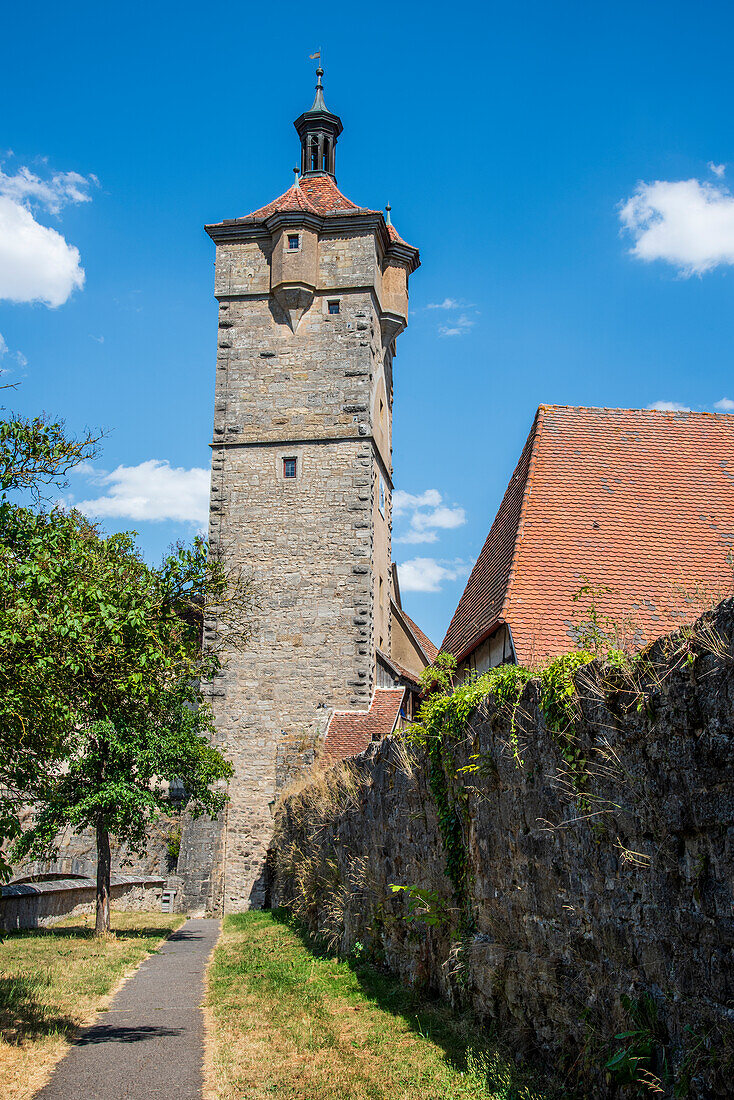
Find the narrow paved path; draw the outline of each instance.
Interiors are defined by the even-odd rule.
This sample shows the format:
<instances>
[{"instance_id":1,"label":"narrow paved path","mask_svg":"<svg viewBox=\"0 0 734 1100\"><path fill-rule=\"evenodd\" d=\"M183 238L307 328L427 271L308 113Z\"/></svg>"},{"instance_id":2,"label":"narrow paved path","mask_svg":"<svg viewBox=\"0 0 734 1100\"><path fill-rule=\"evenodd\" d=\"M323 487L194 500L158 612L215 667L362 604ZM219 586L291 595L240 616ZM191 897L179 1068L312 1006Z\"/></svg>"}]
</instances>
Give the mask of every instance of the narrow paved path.
<instances>
[{"instance_id":1,"label":"narrow paved path","mask_svg":"<svg viewBox=\"0 0 734 1100\"><path fill-rule=\"evenodd\" d=\"M35 1100L201 1100L204 1033L201 1006L204 990L204 970L220 930L220 921L209 919L190 919L162 945L159 951L148 958L113 998L109 1011L99 1015L99 1022L85 1030L56 1069L49 1083L37 1095Z\"/></svg>"}]
</instances>

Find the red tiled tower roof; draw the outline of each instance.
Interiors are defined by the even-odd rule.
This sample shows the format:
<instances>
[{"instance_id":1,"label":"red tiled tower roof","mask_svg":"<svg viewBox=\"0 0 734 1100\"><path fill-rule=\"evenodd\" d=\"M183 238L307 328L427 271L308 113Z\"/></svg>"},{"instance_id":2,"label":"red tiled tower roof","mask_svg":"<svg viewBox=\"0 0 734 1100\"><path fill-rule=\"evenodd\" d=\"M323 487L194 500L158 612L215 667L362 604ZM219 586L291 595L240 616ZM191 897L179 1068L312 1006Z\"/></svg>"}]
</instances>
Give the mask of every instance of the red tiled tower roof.
<instances>
[{"instance_id":1,"label":"red tiled tower roof","mask_svg":"<svg viewBox=\"0 0 734 1100\"><path fill-rule=\"evenodd\" d=\"M358 206L341 193L332 177L327 174L303 176L285 192L273 201L243 217L228 219L214 225L207 226L207 230L215 230L219 228L241 226L245 228L264 222L273 215L303 212L323 218L368 215L375 216L384 221L382 213L370 208ZM391 224L384 223L389 242L409 249L417 254L417 250L402 239Z\"/></svg>"},{"instance_id":2,"label":"red tiled tower roof","mask_svg":"<svg viewBox=\"0 0 734 1100\"><path fill-rule=\"evenodd\" d=\"M502 622L510 625L517 660L525 665L574 648L574 626L590 601L572 599L585 583L606 589L598 597L599 611L620 623L629 640L638 646L697 616L706 600L731 594L733 577L730 557L734 542L734 416L689 412L541 406L487 539L449 627L441 649L463 659Z\"/></svg>"},{"instance_id":3,"label":"red tiled tower roof","mask_svg":"<svg viewBox=\"0 0 734 1100\"><path fill-rule=\"evenodd\" d=\"M327 175L319 175L303 178L277 199L237 221L263 221L274 213L304 210L322 216L352 214L377 213L377 211L359 207L340 192L331 176Z\"/></svg>"},{"instance_id":4,"label":"red tiled tower roof","mask_svg":"<svg viewBox=\"0 0 734 1100\"><path fill-rule=\"evenodd\" d=\"M335 762L358 754L366 749L373 740L378 740L390 735L394 731L400 712L405 692L404 688L397 689L376 689L368 711L334 711L329 722L323 749L323 759L327 762Z\"/></svg>"}]
</instances>

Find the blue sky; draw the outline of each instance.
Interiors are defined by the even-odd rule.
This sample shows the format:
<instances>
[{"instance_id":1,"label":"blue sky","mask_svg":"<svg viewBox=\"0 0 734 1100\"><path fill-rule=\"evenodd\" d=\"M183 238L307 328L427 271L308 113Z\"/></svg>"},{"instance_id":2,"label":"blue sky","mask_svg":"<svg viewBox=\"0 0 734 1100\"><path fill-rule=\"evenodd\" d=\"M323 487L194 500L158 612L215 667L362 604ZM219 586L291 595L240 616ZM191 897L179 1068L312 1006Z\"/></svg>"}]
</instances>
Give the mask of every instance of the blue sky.
<instances>
[{"instance_id":1,"label":"blue sky","mask_svg":"<svg viewBox=\"0 0 734 1100\"><path fill-rule=\"evenodd\" d=\"M729 4L464 4L452 9L433 3L339 7L282 3L272 10L219 4L50 4L4 10L0 62L0 303L1 365L20 386L6 401L25 412L47 411L66 417L70 429L99 425L109 433L96 467L73 478L69 499L93 502L109 528L136 528L154 560L171 540L193 534L205 505L216 338L212 245L201 226L257 208L290 186L299 146L291 121L312 102L313 66L307 55L323 46L327 103L345 122L336 158L339 186L357 203L381 208L389 198L400 234L421 249L422 266L411 282L411 318L395 359L394 466L403 509L396 519L394 557L404 565L403 603L439 643L541 402L640 407L664 401L698 409L734 409L734 202L728 189L734 174L730 56L734 11Z\"/></svg>"}]
</instances>

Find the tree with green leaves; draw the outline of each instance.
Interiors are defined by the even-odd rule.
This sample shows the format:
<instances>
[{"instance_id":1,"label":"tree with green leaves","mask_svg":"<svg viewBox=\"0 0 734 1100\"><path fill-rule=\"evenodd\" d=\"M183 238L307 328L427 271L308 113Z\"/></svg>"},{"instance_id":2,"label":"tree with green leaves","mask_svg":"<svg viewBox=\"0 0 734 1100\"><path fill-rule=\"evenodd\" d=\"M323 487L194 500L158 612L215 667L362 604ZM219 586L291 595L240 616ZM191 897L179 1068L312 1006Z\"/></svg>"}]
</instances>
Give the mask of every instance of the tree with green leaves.
<instances>
[{"instance_id":1,"label":"tree with green leaves","mask_svg":"<svg viewBox=\"0 0 734 1100\"><path fill-rule=\"evenodd\" d=\"M25 561L17 554L13 563L23 571L25 596L16 605L28 625L22 635L15 635L15 658L30 670L37 669L42 707L59 700L57 691L44 696L46 681L58 679L63 686L69 726L63 755L47 770L24 776L25 790L35 810L35 822L15 841L12 858L50 856L62 828L95 830L97 842L97 933L109 929L110 837L142 853L150 823L159 815L187 807L195 815L220 811L226 798L221 785L232 769L208 739L213 730L211 710L201 695L200 684L220 672L220 653L202 645L202 606L214 606L229 624L228 645L245 645L249 631L249 585L246 579L232 577L200 538L190 547L178 546L157 569L144 562L130 534L102 537L94 526L76 512L46 515L15 514ZM167 791L174 780L184 793L172 804ZM2 548L15 543L6 531Z\"/></svg>"},{"instance_id":2,"label":"tree with green leaves","mask_svg":"<svg viewBox=\"0 0 734 1100\"><path fill-rule=\"evenodd\" d=\"M26 665L23 656L25 640L35 632L34 611L26 596L32 555L19 550L19 540L34 531L37 537L44 528L50 532L54 525L52 517L34 519L34 513L17 502L17 497L29 499L37 506L55 489L63 487L68 471L96 455L101 434L87 431L78 437L69 434L63 422L45 416L27 417L9 413L0 420L0 847L0 880L11 872L3 853L5 844L20 831L19 811L24 785L30 776L60 757L70 725L70 713L62 681L47 659Z\"/></svg>"},{"instance_id":3,"label":"tree with green leaves","mask_svg":"<svg viewBox=\"0 0 734 1100\"><path fill-rule=\"evenodd\" d=\"M245 646L251 629L252 591L248 577L227 568L202 539L175 548L157 569L145 563L130 533L103 537L97 527L76 511L25 507L8 499L10 489L25 490L39 503L45 486L56 484L71 467L88 456L96 440L69 441L61 424L17 419L0 427L0 783L5 793L0 807L0 826L6 838L15 834L11 860L53 856L61 829L93 829L97 840L97 933L109 929L110 837L142 853L150 823L161 814L188 808L194 814L219 812L225 800L223 786L232 769L211 743L212 713L200 690L201 683L215 677L221 669L221 650L203 639L203 607L211 608L224 625L228 649ZM34 823L20 835L18 808L21 802L34 808ZM168 791L174 781L183 794L172 804Z\"/></svg>"}]
</instances>

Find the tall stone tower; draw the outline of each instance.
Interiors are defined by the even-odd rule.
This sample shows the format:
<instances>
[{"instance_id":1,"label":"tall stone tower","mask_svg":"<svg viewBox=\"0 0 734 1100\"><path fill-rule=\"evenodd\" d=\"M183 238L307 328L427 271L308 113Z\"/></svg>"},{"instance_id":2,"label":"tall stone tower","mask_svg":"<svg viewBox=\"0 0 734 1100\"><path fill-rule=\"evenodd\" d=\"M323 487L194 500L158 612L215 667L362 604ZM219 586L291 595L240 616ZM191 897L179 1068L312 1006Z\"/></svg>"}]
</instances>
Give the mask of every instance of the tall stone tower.
<instances>
[{"instance_id":1,"label":"tall stone tower","mask_svg":"<svg viewBox=\"0 0 734 1100\"><path fill-rule=\"evenodd\" d=\"M218 739L236 768L215 861L221 869L206 885L208 907L230 911L260 906L265 899L264 865L277 790L312 759L333 708L368 709L375 684L375 649L389 652L391 621L390 539L392 480L391 441L395 341L407 323L409 275L419 266L418 250L404 243L383 213L353 204L336 187L336 147L343 123L325 107L320 67L313 106L294 122L301 142L301 165L291 189L250 215L206 227L216 246L215 297L220 302L211 491L210 539L231 559L253 569L259 604L255 636L247 652L234 654L213 693Z\"/></svg>"}]
</instances>

